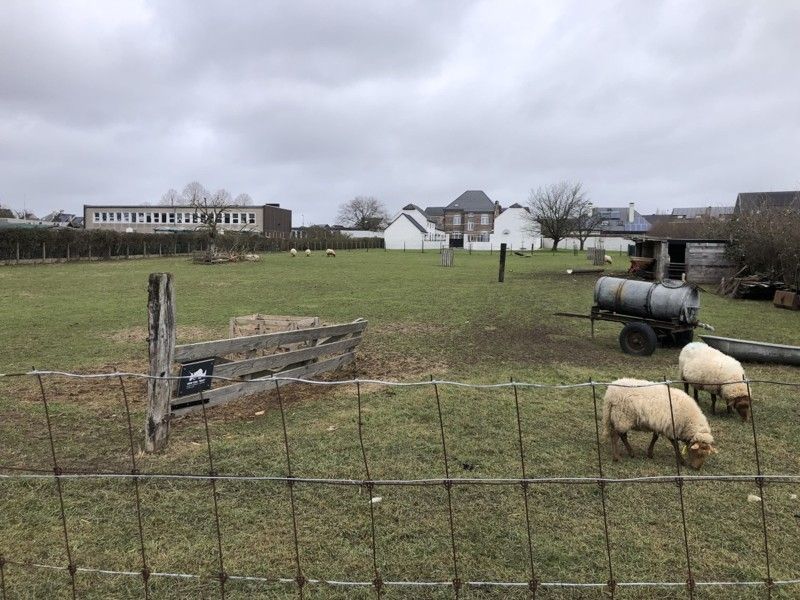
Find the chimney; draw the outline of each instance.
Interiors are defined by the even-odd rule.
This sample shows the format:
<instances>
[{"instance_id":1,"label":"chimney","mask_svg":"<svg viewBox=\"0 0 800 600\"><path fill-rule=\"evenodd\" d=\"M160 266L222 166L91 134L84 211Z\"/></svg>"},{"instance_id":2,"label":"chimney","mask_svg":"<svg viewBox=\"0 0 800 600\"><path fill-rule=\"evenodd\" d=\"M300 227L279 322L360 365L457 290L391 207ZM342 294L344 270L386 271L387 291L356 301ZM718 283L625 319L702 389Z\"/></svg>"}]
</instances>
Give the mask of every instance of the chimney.
<instances>
[{"instance_id":1,"label":"chimney","mask_svg":"<svg viewBox=\"0 0 800 600\"><path fill-rule=\"evenodd\" d=\"M635 219L634 201L629 203L628 212L628 221L629 223L633 223Z\"/></svg>"}]
</instances>

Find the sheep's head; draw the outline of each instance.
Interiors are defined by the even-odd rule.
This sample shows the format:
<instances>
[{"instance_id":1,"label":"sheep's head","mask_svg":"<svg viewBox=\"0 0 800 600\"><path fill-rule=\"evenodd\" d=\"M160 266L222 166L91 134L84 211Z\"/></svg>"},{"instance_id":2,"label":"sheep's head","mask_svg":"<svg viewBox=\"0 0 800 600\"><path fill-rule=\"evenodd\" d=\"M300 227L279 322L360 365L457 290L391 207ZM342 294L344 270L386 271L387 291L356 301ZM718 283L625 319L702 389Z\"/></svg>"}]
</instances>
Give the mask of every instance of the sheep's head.
<instances>
[{"instance_id":1,"label":"sheep's head","mask_svg":"<svg viewBox=\"0 0 800 600\"><path fill-rule=\"evenodd\" d=\"M696 470L700 469L703 465L707 457L718 452L716 448L711 444L704 442L695 442L686 446L685 450L686 456L685 460L690 467Z\"/></svg>"},{"instance_id":2,"label":"sheep's head","mask_svg":"<svg viewBox=\"0 0 800 600\"><path fill-rule=\"evenodd\" d=\"M728 403L728 406L734 408L740 416L743 422L747 422L751 413L751 398L748 396L742 396L731 399Z\"/></svg>"}]
</instances>

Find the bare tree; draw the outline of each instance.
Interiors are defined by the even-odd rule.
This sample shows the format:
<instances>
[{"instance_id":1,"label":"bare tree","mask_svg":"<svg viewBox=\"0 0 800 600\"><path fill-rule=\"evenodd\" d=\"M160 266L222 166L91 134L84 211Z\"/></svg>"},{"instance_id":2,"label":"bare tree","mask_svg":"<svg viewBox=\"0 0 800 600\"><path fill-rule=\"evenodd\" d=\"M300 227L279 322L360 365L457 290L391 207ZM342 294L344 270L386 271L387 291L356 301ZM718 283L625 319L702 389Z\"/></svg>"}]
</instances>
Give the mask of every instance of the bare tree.
<instances>
[{"instance_id":1,"label":"bare tree","mask_svg":"<svg viewBox=\"0 0 800 600\"><path fill-rule=\"evenodd\" d=\"M380 229L385 226L388 219L388 214L385 207L382 202L373 197L358 196L347 202L339 206L338 221L339 224L357 229L375 231Z\"/></svg>"},{"instance_id":2,"label":"bare tree","mask_svg":"<svg viewBox=\"0 0 800 600\"><path fill-rule=\"evenodd\" d=\"M173 188L172 188L162 195L159 203L160 205L169 206L173 207L180 204L181 200L181 195Z\"/></svg>"},{"instance_id":3,"label":"bare tree","mask_svg":"<svg viewBox=\"0 0 800 600\"><path fill-rule=\"evenodd\" d=\"M199 219L201 226L208 232L210 251L214 252L216 248L216 241L219 234L219 227L223 220L223 214L234 205L231 196L227 190L223 189L218 190L212 194L197 182L191 182L185 187L182 194L185 202L193 208Z\"/></svg>"},{"instance_id":4,"label":"bare tree","mask_svg":"<svg viewBox=\"0 0 800 600\"><path fill-rule=\"evenodd\" d=\"M555 184L551 184L531 191L528 202L531 224L538 223L542 235L553 240L552 252L557 250L558 243L574 231L575 223L574 221L580 206L586 203L581 183L562 181Z\"/></svg>"},{"instance_id":5,"label":"bare tree","mask_svg":"<svg viewBox=\"0 0 800 600\"><path fill-rule=\"evenodd\" d=\"M253 201L250 195L246 193L240 193L233 201L235 206L249 206L253 204Z\"/></svg>"},{"instance_id":6,"label":"bare tree","mask_svg":"<svg viewBox=\"0 0 800 600\"><path fill-rule=\"evenodd\" d=\"M38 218L33 212L26 209L22 209L24 210L19 210L15 211L16 217L20 219L25 219L34 220Z\"/></svg>"},{"instance_id":7,"label":"bare tree","mask_svg":"<svg viewBox=\"0 0 800 600\"><path fill-rule=\"evenodd\" d=\"M594 232L603 220L602 214L593 209L591 202L584 198L577 206L575 210L575 215L573 219L573 235L579 239L580 251L583 251L586 239Z\"/></svg>"}]
</instances>

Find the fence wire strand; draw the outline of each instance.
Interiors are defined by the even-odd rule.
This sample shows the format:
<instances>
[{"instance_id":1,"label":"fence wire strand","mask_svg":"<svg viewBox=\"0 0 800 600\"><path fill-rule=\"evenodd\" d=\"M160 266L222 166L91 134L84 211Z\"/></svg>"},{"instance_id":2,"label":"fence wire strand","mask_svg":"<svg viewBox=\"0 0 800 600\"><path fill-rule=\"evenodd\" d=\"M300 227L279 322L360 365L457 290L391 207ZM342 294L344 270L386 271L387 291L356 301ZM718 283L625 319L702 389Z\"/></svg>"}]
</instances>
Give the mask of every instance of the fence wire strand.
<instances>
[{"instance_id":1,"label":"fence wire strand","mask_svg":"<svg viewBox=\"0 0 800 600\"><path fill-rule=\"evenodd\" d=\"M693 600L696 588L764 587L768 598L776 587L800 585L800 579L772 579L765 487L769 483L799 483L800 474L764 474L753 405L750 414L756 475L688 475L683 472L670 384L681 382L667 380L632 387L667 386L675 457L675 475L606 477L603 464L597 386L606 387L612 382L589 382L572 384L545 384L515 381L481 384L447 381L397 382L356 378L332 381L271 377L243 381L273 381L280 415L286 475L253 475L221 474L216 471L208 411L201 392L202 421L205 434L208 465L207 473L177 473L143 472L138 468L135 436L125 378L150 379L150 375L123 372L82 374L34 369L26 373L0 373L0 377L33 377L38 384L52 468L0 464L0 480L48 479L55 484L66 566L16 560L0 547L0 591L3 600L8 598L9 568L67 571L73 600L78 594L76 576L80 573L142 578L144 598L150 600L152 578L174 578L218 582L222 599L229 580L293 586L302 600L306 585L348 588L372 588L379 600L386 588L450 588L457 600L464 588L523 588L535 599L538 589L603 589L613 598L618 588L683 588ZM765 578L761 580L696 581L694 577L684 492L685 485L701 482L716 483L754 482L759 492ZM608 485L647 484L677 485L687 580L683 581L619 581L615 579L608 505ZM595 485L599 487L608 579L604 582L542 581L537 573L529 495L530 486L550 484ZM383 580L379 566L375 502L377 486L441 486L445 487L453 578L448 581ZM398 479L373 479L366 446L362 386L366 384L406 387L430 386L435 397L444 478ZM117 379L123 405L130 463L130 471L64 469L59 462L50 407L44 383L45 376L84 379ZM330 386L355 386L357 411L357 433L364 474L364 479L297 477L293 471L286 412L280 382ZM295 574L293 578L259 576L225 572L218 487L219 481L261 481L286 484L289 494ZM373 580L333 580L305 576L301 562L300 528L295 489L297 485L356 486L367 491ZM516 486L520 487L527 542L527 581L461 580L454 505L453 487L466 486ZM151 571L146 551L143 510L140 486L143 481L160 479L208 482L213 509L218 565L217 573L192 573ZM444 386L482 390L509 388L513 394L520 478L451 477L445 421L440 392ZM529 477L526 461L519 388L564 390L590 388L594 413L597 476ZM68 527L62 480L117 479L130 483L135 507L141 571L132 571L79 566L75 563ZM753 383L800 387L800 383L744 379L749 394ZM218 380L244 382L239 378L213 377ZM622 441L630 452L626 435Z\"/></svg>"}]
</instances>

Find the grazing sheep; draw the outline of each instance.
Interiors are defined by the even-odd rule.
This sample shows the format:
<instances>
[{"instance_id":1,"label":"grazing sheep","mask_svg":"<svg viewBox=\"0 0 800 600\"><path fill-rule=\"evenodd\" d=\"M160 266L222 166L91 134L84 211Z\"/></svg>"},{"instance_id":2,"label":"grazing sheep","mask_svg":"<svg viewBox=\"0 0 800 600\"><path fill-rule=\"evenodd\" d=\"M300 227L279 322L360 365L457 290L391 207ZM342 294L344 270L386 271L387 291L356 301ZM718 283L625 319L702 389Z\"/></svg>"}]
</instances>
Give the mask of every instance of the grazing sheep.
<instances>
[{"instance_id":1,"label":"grazing sheep","mask_svg":"<svg viewBox=\"0 0 800 600\"><path fill-rule=\"evenodd\" d=\"M684 382L684 391L688 392L690 383L694 388L694 399L698 401L698 389L710 392L712 403L712 413L716 414L715 406L718 395L725 399L729 414L734 407L744 422L750 417L751 401L748 384L744 381L745 374L741 364L735 359L703 343L693 341L683 348L679 356L680 377Z\"/></svg>"},{"instance_id":2,"label":"grazing sheep","mask_svg":"<svg viewBox=\"0 0 800 600\"><path fill-rule=\"evenodd\" d=\"M326 250L326 256L329 257L336 257L336 254L334 250L329 248L329 249Z\"/></svg>"},{"instance_id":3,"label":"grazing sheep","mask_svg":"<svg viewBox=\"0 0 800 600\"><path fill-rule=\"evenodd\" d=\"M685 454L691 467L698 470L709 455L717 452L707 419L692 398L678 389L670 388L665 384L655 385L648 381L624 378L616 380L609 385L604 398L603 415L603 431L611 440L613 461L619 461L619 440L621 439L629 455L633 458L634 454L627 438L627 433L632 430L653 432L653 436L647 451L648 458L652 458L654 446L660 434L670 440L682 464L686 464ZM682 454L678 447L678 441L686 443ZM674 419L674 436L673 431L673 415ZM670 412L670 399L672 408Z\"/></svg>"},{"instance_id":4,"label":"grazing sheep","mask_svg":"<svg viewBox=\"0 0 800 600\"><path fill-rule=\"evenodd\" d=\"M608 254L604 255L604 262L608 264L612 264L613 262L612 258Z\"/></svg>"},{"instance_id":5,"label":"grazing sheep","mask_svg":"<svg viewBox=\"0 0 800 600\"><path fill-rule=\"evenodd\" d=\"M311 250L307 248L305 251L305 255L308 257L312 256L311 255Z\"/></svg>"},{"instance_id":6,"label":"grazing sheep","mask_svg":"<svg viewBox=\"0 0 800 600\"><path fill-rule=\"evenodd\" d=\"M257 254L245 254L244 259L247 261L255 262L260 261L261 257Z\"/></svg>"},{"instance_id":7,"label":"grazing sheep","mask_svg":"<svg viewBox=\"0 0 800 600\"><path fill-rule=\"evenodd\" d=\"M294 257L297 255L297 251L295 248L291 248L289 252L292 257Z\"/></svg>"}]
</instances>

